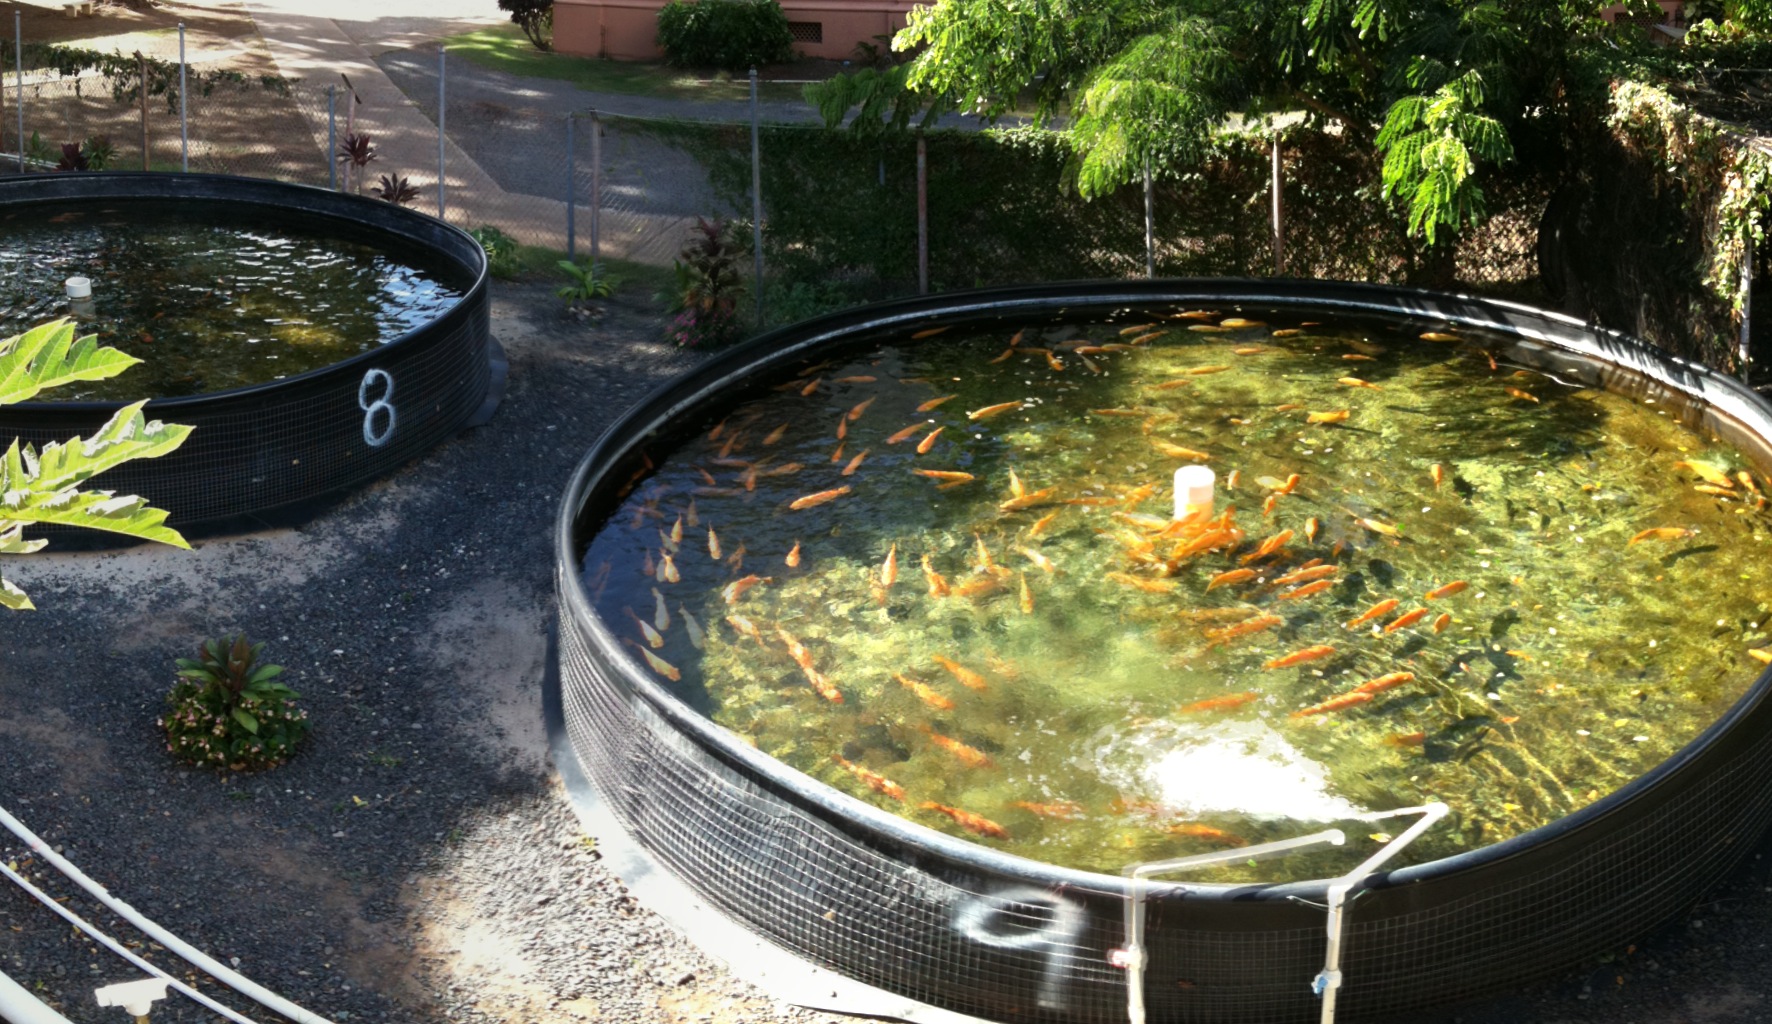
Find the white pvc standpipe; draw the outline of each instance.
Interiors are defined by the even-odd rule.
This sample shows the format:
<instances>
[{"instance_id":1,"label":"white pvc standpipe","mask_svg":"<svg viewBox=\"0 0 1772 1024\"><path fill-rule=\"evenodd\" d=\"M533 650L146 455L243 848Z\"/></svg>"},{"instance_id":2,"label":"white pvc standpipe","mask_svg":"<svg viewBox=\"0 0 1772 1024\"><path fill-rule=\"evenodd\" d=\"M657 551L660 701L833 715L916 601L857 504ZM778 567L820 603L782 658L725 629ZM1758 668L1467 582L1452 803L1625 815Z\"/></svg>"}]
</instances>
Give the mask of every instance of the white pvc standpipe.
<instances>
[{"instance_id":1,"label":"white pvc standpipe","mask_svg":"<svg viewBox=\"0 0 1772 1024\"><path fill-rule=\"evenodd\" d=\"M330 1020L303 1008L253 982L215 960L171 933L110 893L53 850L19 821L0 807L0 824L26 844L29 848L106 907L172 952L248 998L298 1024L334 1024Z\"/></svg>"},{"instance_id":2,"label":"white pvc standpipe","mask_svg":"<svg viewBox=\"0 0 1772 1024\"><path fill-rule=\"evenodd\" d=\"M169 987L221 1015L239 1024L256 1024L258 1023L209 998L138 955L50 897L39 888L4 864L0 864L0 873L65 920L148 975L166 981ZM0 1007L0 1019L6 1016L4 1009Z\"/></svg>"},{"instance_id":3,"label":"white pvc standpipe","mask_svg":"<svg viewBox=\"0 0 1772 1024\"><path fill-rule=\"evenodd\" d=\"M67 1019L48 1007L27 990L4 973L0 971L0 1019L15 1024L71 1024Z\"/></svg>"},{"instance_id":4,"label":"white pvc standpipe","mask_svg":"<svg viewBox=\"0 0 1772 1024\"><path fill-rule=\"evenodd\" d=\"M1350 895L1384 864L1400 853L1424 832L1445 817L1451 809L1445 804L1435 801L1425 805L1359 815L1358 820L1375 822L1389 818L1417 814L1421 815L1420 819L1346 874L1332 882L1327 891L1327 945L1324 969L1313 982L1313 988L1322 999L1320 1024L1335 1024L1338 992L1344 981L1340 966L1347 902Z\"/></svg>"},{"instance_id":5,"label":"white pvc standpipe","mask_svg":"<svg viewBox=\"0 0 1772 1024\"><path fill-rule=\"evenodd\" d=\"M1121 963L1127 971L1128 998L1127 1013L1130 1024L1147 1024L1147 1011L1144 995L1144 972L1147 962L1144 938L1149 877L1159 874L1167 874L1230 863L1260 860L1285 855L1302 848L1324 845L1342 846L1346 836L1340 829L1329 829L1307 835L1245 847L1160 861L1129 865L1123 870L1128 879L1127 899L1124 908L1124 929L1127 943Z\"/></svg>"}]
</instances>

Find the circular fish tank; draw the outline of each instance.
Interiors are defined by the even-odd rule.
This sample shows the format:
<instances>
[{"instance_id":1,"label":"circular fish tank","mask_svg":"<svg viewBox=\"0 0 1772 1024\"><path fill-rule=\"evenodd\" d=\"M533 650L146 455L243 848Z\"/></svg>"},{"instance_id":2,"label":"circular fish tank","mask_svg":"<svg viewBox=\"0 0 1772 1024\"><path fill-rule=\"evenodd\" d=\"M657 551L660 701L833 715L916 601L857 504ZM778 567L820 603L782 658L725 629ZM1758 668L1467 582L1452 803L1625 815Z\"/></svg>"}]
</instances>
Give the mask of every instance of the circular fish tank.
<instances>
[{"instance_id":1,"label":"circular fish tank","mask_svg":"<svg viewBox=\"0 0 1772 1024\"><path fill-rule=\"evenodd\" d=\"M143 361L117 377L58 388L34 401L0 408L0 435L38 444L89 434L125 403L148 398L147 417L194 426L188 442L169 456L120 465L97 481L105 489L142 495L167 512L173 527L220 523L298 506L388 473L461 429L489 418L503 387L504 359L490 333L484 253L466 232L393 204L301 186L221 175L103 174L24 177L0 180L0 336L9 336L56 317Z\"/></svg>"},{"instance_id":2,"label":"circular fish tank","mask_svg":"<svg viewBox=\"0 0 1772 1024\"><path fill-rule=\"evenodd\" d=\"M1207 281L1013 288L872 306L787 328L710 361L641 403L600 440L572 480L558 526L560 745L600 820L621 827L643 872L664 869L676 891L823 973L896 997L900 1017L940 1010L997 1020L1126 1020L1130 1000L1153 1020L1272 1022L1316 1017L1324 989L1351 1018L1383 1017L1500 991L1632 941L1686 907L1745 853L1768 823L1767 662L1772 410L1737 382L1561 316L1502 302L1350 284ZM1418 828L1386 812L1444 806ZM1334 836L1270 857L1290 840Z\"/></svg>"}]
</instances>

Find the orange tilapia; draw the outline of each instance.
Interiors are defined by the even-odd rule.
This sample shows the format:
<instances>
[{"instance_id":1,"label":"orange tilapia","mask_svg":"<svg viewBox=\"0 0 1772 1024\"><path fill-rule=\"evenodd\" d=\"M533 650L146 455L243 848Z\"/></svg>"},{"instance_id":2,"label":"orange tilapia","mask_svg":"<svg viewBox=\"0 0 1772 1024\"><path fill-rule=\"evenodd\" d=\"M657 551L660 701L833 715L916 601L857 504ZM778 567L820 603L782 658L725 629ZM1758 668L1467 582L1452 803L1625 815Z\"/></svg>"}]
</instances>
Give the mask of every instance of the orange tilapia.
<instances>
[{"instance_id":1,"label":"orange tilapia","mask_svg":"<svg viewBox=\"0 0 1772 1024\"><path fill-rule=\"evenodd\" d=\"M847 760L841 756L833 755L835 761L871 789L882 794L901 801L905 799L905 791L900 785L880 774Z\"/></svg>"},{"instance_id":2,"label":"orange tilapia","mask_svg":"<svg viewBox=\"0 0 1772 1024\"><path fill-rule=\"evenodd\" d=\"M885 443L890 444L900 443L908 439L926 426L925 422L918 422L904 428L887 437Z\"/></svg>"},{"instance_id":3,"label":"orange tilapia","mask_svg":"<svg viewBox=\"0 0 1772 1024\"><path fill-rule=\"evenodd\" d=\"M989 819L965 810L929 801L925 801L919 805L923 809L933 811L945 815L967 830L986 837L998 839L1010 839L1008 831L1000 825Z\"/></svg>"},{"instance_id":4,"label":"orange tilapia","mask_svg":"<svg viewBox=\"0 0 1772 1024\"><path fill-rule=\"evenodd\" d=\"M1284 619L1277 615L1263 613L1219 629L1207 630L1206 635L1211 645L1217 645L1274 627L1283 623Z\"/></svg>"},{"instance_id":5,"label":"orange tilapia","mask_svg":"<svg viewBox=\"0 0 1772 1024\"><path fill-rule=\"evenodd\" d=\"M1298 718L1338 711L1372 701L1374 697L1372 693L1350 692L1329 699L1323 702L1293 712L1291 717Z\"/></svg>"},{"instance_id":6,"label":"orange tilapia","mask_svg":"<svg viewBox=\"0 0 1772 1024\"><path fill-rule=\"evenodd\" d=\"M1321 579L1275 595L1277 600L1292 600L1304 598L1321 592L1334 586L1335 580Z\"/></svg>"},{"instance_id":7,"label":"orange tilapia","mask_svg":"<svg viewBox=\"0 0 1772 1024\"><path fill-rule=\"evenodd\" d=\"M1022 401L1016 400L987 406L967 413L967 419L971 421L978 421L995 416L1007 411L1021 407Z\"/></svg>"},{"instance_id":8,"label":"orange tilapia","mask_svg":"<svg viewBox=\"0 0 1772 1024\"><path fill-rule=\"evenodd\" d=\"M948 752L968 767L981 768L994 766L994 762L987 754L959 740L935 732L925 724L921 729L935 745Z\"/></svg>"},{"instance_id":9,"label":"orange tilapia","mask_svg":"<svg viewBox=\"0 0 1772 1024\"><path fill-rule=\"evenodd\" d=\"M1403 684L1414 681L1416 677L1413 672L1399 671L1380 676L1362 683L1351 692L1355 693L1376 694Z\"/></svg>"},{"instance_id":10,"label":"orange tilapia","mask_svg":"<svg viewBox=\"0 0 1772 1024\"><path fill-rule=\"evenodd\" d=\"M1463 580L1456 580L1427 592L1423 597L1428 600L1434 600L1452 596L1468 589L1469 583Z\"/></svg>"},{"instance_id":11,"label":"orange tilapia","mask_svg":"<svg viewBox=\"0 0 1772 1024\"><path fill-rule=\"evenodd\" d=\"M953 394L930 399L920 404L916 407L916 411L921 412L927 412L936 408L957 396Z\"/></svg>"},{"instance_id":12,"label":"orange tilapia","mask_svg":"<svg viewBox=\"0 0 1772 1024\"><path fill-rule=\"evenodd\" d=\"M1333 424L1345 422L1350 417L1350 410L1343 409L1326 412L1310 412L1307 416L1306 423L1311 424Z\"/></svg>"},{"instance_id":13,"label":"orange tilapia","mask_svg":"<svg viewBox=\"0 0 1772 1024\"><path fill-rule=\"evenodd\" d=\"M756 585L773 582L772 578L751 574L730 583L722 590L723 600L729 605L735 604L744 593Z\"/></svg>"},{"instance_id":14,"label":"orange tilapia","mask_svg":"<svg viewBox=\"0 0 1772 1024\"><path fill-rule=\"evenodd\" d=\"M933 655L932 660L955 677L959 682L971 689L981 691L987 689L987 683L982 675L940 655Z\"/></svg>"},{"instance_id":15,"label":"orange tilapia","mask_svg":"<svg viewBox=\"0 0 1772 1024\"><path fill-rule=\"evenodd\" d=\"M852 489L847 485L833 489L819 492L801 497L790 503L788 507L792 510L800 510L817 506L839 498L850 493Z\"/></svg>"},{"instance_id":16,"label":"orange tilapia","mask_svg":"<svg viewBox=\"0 0 1772 1024\"><path fill-rule=\"evenodd\" d=\"M1390 633L1408 627L1431 613L1425 608L1418 608L1402 615L1385 626L1383 631Z\"/></svg>"},{"instance_id":17,"label":"orange tilapia","mask_svg":"<svg viewBox=\"0 0 1772 1024\"><path fill-rule=\"evenodd\" d=\"M1243 692L1198 701L1178 708L1177 713L1190 714L1236 709L1260 698L1256 692Z\"/></svg>"},{"instance_id":18,"label":"orange tilapia","mask_svg":"<svg viewBox=\"0 0 1772 1024\"><path fill-rule=\"evenodd\" d=\"M1395 609L1401 602L1397 599L1387 599L1377 603L1361 615L1345 624L1345 628L1351 628L1376 619Z\"/></svg>"},{"instance_id":19,"label":"orange tilapia","mask_svg":"<svg viewBox=\"0 0 1772 1024\"><path fill-rule=\"evenodd\" d=\"M1312 566L1307 566L1278 577L1273 582L1277 585L1290 585L1322 580L1334 575L1339 571L1339 566L1328 564L1319 564Z\"/></svg>"},{"instance_id":20,"label":"orange tilapia","mask_svg":"<svg viewBox=\"0 0 1772 1024\"><path fill-rule=\"evenodd\" d=\"M1335 647L1328 645L1313 645L1287 655L1264 662L1263 667L1267 669L1276 669L1285 668L1318 660L1333 655L1336 651Z\"/></svg>"},{"instance_id":21,"label":"orange tilapia","mask_svg":"<svg viewBox=\"0 0 1772 1024\"><path fill-rule=\"evenodd\" d=\"M1021 809L1042 817L1064 820L1069 820L1081 817L1084 813L1084 807L1072 801L1060 801L1044 803L1021 801L1011 801L1010 806Z\"/></svg>"},{"instance_id":22,"label":"orange tilapia","mask_svg":"<svg viewBox=\"0 0 1772 1024\"><path fill-rule=\"evenodd\" d=\"M1675 540L1695 536L1697 531L1682 527L1658 527L1644 530L1633 536L1626 545L1630 546L1647 539L1666 540Z\"/></svg>"},{"instance_id":23,"label":"orange tilapia","mask_svg":"<svg viewBox=\"0 0 1772 1024\"><path fill-rule=\"evenodd\" d=\"M927 454L934 446L937 439L945 428L941 427L937 427L926 436L917 446L916 450L918 454Z\"/></svg>"},{"instance_id":24,"label":"orange tilapia","mask_svg":"<svg viewBox=\"0 0 1772 1024\"><path fill-rule=\"evenodd\" d=\"M955 706L953 701L926 684L899 674L894 674L894 679L928 705L939 710L952 710Z\"/></svg>"},{"instance_id":25,"label":"orange tilapia","mask_svg":"<svg viewBox=\"0 0 1772 1024\"><path fill-rule=\"evenodd\" d=\"M1213 576L1208 583L1206 590L1209 591L1221 585L1229 585L1248 581L1256 578L1258 574L1255 570L1244 568L1231 570Z\"/></svg>"}]
</instances>

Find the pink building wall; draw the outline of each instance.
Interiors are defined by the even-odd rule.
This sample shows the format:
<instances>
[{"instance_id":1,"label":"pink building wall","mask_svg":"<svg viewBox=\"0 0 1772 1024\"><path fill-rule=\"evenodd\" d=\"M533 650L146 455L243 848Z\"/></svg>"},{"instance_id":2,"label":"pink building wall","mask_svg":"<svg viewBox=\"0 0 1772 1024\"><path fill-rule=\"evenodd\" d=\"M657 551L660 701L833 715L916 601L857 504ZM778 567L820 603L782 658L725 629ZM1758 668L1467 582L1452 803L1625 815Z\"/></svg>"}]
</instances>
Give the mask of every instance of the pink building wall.
<instances>
[{"instance_id":1,"label":"pink building wall","mask_svg":"<svg viewBox=\"0 0 1772 1024\"><path fill-rule=\"evenodd\" d=\"M657 12L664 6L662 0L554 0L553 45L558 52L574 55L605 57L620 60L654 60L664 56L656 43ZM891 34L902 28L914 0L779 0L795 35L795 49L815 58L850 59L858 42L876 43L875 36Z\"/></svg>"}]
</instances>

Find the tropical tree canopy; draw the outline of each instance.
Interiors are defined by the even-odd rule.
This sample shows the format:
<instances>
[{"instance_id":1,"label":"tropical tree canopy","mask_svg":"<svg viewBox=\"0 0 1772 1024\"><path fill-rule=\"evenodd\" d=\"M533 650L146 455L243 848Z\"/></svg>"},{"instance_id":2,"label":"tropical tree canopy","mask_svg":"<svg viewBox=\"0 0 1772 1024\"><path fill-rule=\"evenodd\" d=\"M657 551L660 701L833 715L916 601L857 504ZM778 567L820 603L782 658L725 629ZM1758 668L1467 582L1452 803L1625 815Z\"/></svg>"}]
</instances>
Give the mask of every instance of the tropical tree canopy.
<instances>
[{"instance_id":1,"label":"tropical tree canopy","mask_svg":"<svg viewBox=\"0 0 1772 1024\"><path fill-rule=\"evenodd\" d=\"M1574 94L1603 88L1608 68L1648 46L1639 31L1615 29L1601 18L1593 0L943 0L915 8L893 46L917 55L901 68L865 71L807 92L833 125L859 105L857 124L869 130L907 123L917 110L928 114L955 109L992 119L1019 112L1066 135L1075 155L1076 183L1084 196L1100 195L1142 176L1147 163L1158 173L1183 169L1206 153L1212 134L1239 118L1302 112L1316 126L1347 133L1382 154L1383 187L1403 208L1412 231L1432 242L1441 231L1467 228L1485 215L1477 170L1508 162L1535 139L1559 137ZM1735 6L1772 9L1772 0L1742 0ZM1659 13L1648 0L1633 3Z\"/></svg>"}]
</instances>

